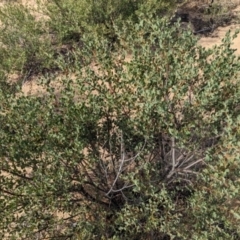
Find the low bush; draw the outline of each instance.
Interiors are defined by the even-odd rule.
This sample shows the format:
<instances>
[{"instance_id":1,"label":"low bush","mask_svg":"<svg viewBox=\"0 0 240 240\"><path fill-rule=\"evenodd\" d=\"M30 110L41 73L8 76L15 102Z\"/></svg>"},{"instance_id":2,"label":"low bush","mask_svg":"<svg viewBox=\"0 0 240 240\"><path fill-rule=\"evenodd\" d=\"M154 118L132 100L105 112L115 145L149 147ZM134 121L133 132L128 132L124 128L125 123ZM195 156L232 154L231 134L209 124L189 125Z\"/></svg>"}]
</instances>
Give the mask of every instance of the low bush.
<instances>
[{"instance_id":1,"label":"low bush","mask_svg":"<svg viewBox=\"0 0 240 240\"><path fill-rule=\"evenodd\" d=\"M52 65L54 61L53 56L53 50L51 44L51 40L45 27L44 22L40 21L36 21L29 8L19 5L14 4L10 4L0 8L0 14L1 28L0 41L1 45L0 49L1 65L1 71L4 73L8 73L21 72L25 73L25 76L29 76L34 73L38 73L41 69L46 68Z\"/></svg>"},{"instance_id":2,"label":"low bush","mask_svg":"<svg viewBox=\"0 0 240 240\"><path fill-rule=\"evenodd\" d=\"M197 45L197 40L190 32L181 30L178 25L171 26L166 19L149 18L139 14L139 23L128 21L121 26L113 25L119 41L113 50L105 36L85 34L81 39L85 47L74 50L75 62L71 68L66 62L60 62L63 68L70 70L61 76L46 76L38 79L44 95L25 95L20 92L5 94L1 89L0 114L0 145L1 173L0 177L1 195L0 227L1 237L10 237L14 239L207 239L239 239L239 215L233 210L238 209L239 187L235 184L238 180L238 153L236 148L239 137L238 124L239 86L239 61L231 47L231 37L230 32L219 46L208 50Z\"/></svg>"},{"instance_id":3,"label":"low bush","mask_svg":"<svg viewBox=\"0 0 240 240\"><path fill-rule=\"evenodd\" d=\"M104 0L98 1L93 1L54 0L48 1L42 0L36 2L36 7L34 8L29 5L24 5L10 2L1 7L0 12L1 31L0 42L1 71L5 73L17 73L22 75L25 80L27 80L34 75L59 71L63 70L61 66L63 61L70 66L74 61L73 50L83 46L81 41L83 34L98 35L102 35L106 37L110 43L118 41L114 26L120 26L125 22L129 20L137 23L139 14L158 14L165 15L176 6L176 1L171 2L155 0L147 1L140 1L130 0L118 1L114 0L108 1Z\"/></svg>"}]
</instances>

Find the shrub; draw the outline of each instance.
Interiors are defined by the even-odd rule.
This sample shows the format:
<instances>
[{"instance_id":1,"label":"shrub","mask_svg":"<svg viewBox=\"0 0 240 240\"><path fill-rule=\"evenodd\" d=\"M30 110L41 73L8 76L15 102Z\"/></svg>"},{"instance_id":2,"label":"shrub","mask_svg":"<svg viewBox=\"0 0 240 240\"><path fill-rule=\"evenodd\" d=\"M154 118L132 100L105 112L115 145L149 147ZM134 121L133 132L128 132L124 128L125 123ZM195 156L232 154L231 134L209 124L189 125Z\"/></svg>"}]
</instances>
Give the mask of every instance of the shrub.
<instances>
[{"instance_id":1,"label":"shrub","mask_svg":"<svg viewBox=\"0 0 240 240\"><path fill-rule=\"evenodd\" d=\"M91 35L97 34L106 36L110 43L118 40L113 26L119 26L128 20L138 21L138 14L148 11L148 14L161 11L161 15L165 14L177 4L175 2L167 3L158 0L150 1L140 1L130 0L118 1L114 0L108 1L104 0L98 1L87 1L83 0L79 1L67 0L53 0L49 1L37 1L35 8L15 3L6 3L0 10L1 31L0 42L1 71L5 73L21 73L23 77L27 80L33 75L54 72L62 70L62 61L70 65L75 61L72 52L75 48L83 47L81 39L83 34L89 33Z\"/></svg>"},{"instance_id":2,"label":"shrub","mask_svg":"<svg viewBox=\"0 0 240 240\"><path fill-rule=\"evenodd\" d=\"M124 21L131 20L137 22L139 14L156 14L164 16L175 7L177 6L177 1L171 1L171 4L167 1L152 0L148 1L123 0L123 1L110 0L93 1L95 0L87 1L72 1L74 0L61 1L51 0L48 6L46 13L50 19L50 26L57 34L63 42L75 41L80 39L83 33L87 31L96 31L98 34L107 36L112 40L116 35L113 26L122 25Z\"/></svg>"},{"instance_id":3,"label":"shrub","mask_svg":"<svg viewBox=\"0 0 240 240\"><path fill-rule=\"evenodd\" d=\"M139 23L126 22L123 26L113 26L120 41L113 50L105 37L86 34L82 38L84 48L75 50L75 59L86 62L84 66L76 63L65 76L44 77L39 80L44 92L43 96L16 94L1 94L0 134L1 182L1 222L0 226L2 238L9 236L13 239L62 239L214 239L235 239L239 238L239 219L237 213L229 214L228 209L238 202L238 186L233 184L238 178L238 157L235 147L238 143L239 61L231 47L232 37L228 34L221 45L208 50L197 45L197 40L190 32L179 29L179 25L171 26L167 20L150 18L143 15Z\"/></svg>"},{"instance_id":4,"label":"shrub","mask_svg":"<svg viewBox=\"0 0 240 240\"><path fill-rule=\"evenodd\" d=\"M13 4L9 4L0 8L0 14L1 27L0 41L1 45L0 49L1 65L1 69L4 73L15 72L23 72L27 76L37 73L44 68L47 68L52 65L54 61L53 56L53 50L51 46L51 40L45 27L44 22L40 20L36 21L36 19L31 12L30 9L21 5Z\"/></svg>"}]
</instances>

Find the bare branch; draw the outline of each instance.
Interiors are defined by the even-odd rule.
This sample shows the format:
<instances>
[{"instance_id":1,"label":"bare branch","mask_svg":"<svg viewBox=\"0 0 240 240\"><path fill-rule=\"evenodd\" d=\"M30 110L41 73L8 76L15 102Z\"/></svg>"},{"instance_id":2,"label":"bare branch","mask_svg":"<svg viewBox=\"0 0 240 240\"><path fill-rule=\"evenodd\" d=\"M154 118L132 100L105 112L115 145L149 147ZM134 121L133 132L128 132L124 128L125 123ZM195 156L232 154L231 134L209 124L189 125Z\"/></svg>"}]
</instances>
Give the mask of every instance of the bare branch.
<instances>
[{"instance_id":1,"label":"bare branch","mask_svg":"<svg viewBox=\"0 0 240 240\"><path fill-rule=\"evenodd\" d=\"M196 161L184 168L184 170L186 170L190 168L200 162L204 162L204 158L202 158Z\"/></svg>"},{"instance_id":2,"label":"bare branch","mask_svg":"<svg viewBox=\"0 0 240 240\"><path fill-rule=\"evenodd\" d=\"M134 184L130 184L132 185L127 185L129 186L125 185L121 188L116 190L112 189L111 192L117 193L115 192L121 192L125 189L130 188L136 185Z\"/></svg>"},{"instance_id":3,"label":"bare branch","mask_svg":"<svg viewBox=\"0 0 240 240\"><path fill-rule=\"evenodd\" d=\"M140 156L140 155L144 149L146 145L146 138L144 144L139 152L134 156L130 158L126 159L125 160L126 156L125 148L124 143L123 134L121 131L121 148L120 146L121 152L121 156L120 165L118 170L117 175L110 189L106 195L107 196L112 192L119 192L127 188L134 186L134 184L126 186L125 184L122 188L115 190L113 189L120 175L129 165L124 168L124 163L128 163L136 160L137 157Z\"/></svg>"},{"instance_id":4,"label":"bare branch","mask_svg":"<svg viewBox=\"0 0 240 240\"><path fill-rule=\"evenodd\" d=\"M123 132L121 130L121 156L119 170L118 169L117 175L110 189L106 195L107 196L112 192L115 185L122 171L123 166L125 158L125 149L123 136Z\"/></svg>"},{"instance_id":5,"label":"bare branch","mask_svg":"<svg viewBox=\"0 0 240 240\"><path fill-rule=\"evenodd\" d=\"M176 165L174 164L176 164L175 159L175 139L176 138L172 137L172 171L174 171Z\"/></svg>"}]
</instances>

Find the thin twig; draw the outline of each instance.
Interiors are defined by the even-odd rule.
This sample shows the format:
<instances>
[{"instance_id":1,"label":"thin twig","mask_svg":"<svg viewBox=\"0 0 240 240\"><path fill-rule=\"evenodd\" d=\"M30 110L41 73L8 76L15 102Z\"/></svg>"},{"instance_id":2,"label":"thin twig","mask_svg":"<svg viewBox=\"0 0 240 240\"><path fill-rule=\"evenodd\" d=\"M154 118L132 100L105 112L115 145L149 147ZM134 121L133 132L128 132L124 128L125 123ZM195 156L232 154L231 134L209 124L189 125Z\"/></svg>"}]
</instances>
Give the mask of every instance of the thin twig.
<instances>
[{"instance_id":1,"label":"thin twig","mask_svg":"<svg viewBox=\"0 0 240 240\"><path fill-rule=\"evenodd\" d=\"M121 156L120 165L118 170L117 175L110 189L106 194L107 197L111 192L112 192L115 185L122 171L123 166L125 158L125 151L124 144L123 133L121 130L121 148L120 146Z\"/></svg>"},{"instance_id":2,"label":"thin twig","mask_svg":"<svg viewBox=\"0 0 240 240\"><path fill-rule=\"evenodd\" d=\"M190 168L200 162L204 162L204 158L202 158L196 161L184 168L184 170L186 170Z\"/></svg>"}]
</instances>

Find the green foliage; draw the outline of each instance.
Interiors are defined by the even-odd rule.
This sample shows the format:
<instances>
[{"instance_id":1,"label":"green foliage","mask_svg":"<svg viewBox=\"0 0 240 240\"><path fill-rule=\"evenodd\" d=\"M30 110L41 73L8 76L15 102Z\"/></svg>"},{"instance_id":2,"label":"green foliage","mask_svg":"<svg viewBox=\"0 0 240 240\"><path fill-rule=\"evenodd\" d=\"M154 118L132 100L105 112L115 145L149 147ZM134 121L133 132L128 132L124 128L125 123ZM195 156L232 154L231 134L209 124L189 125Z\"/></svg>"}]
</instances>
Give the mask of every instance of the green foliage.
<instances>
[{"instance_id":1,"label":"green foliage","mask_svg":"<svg viewBox=\"0 0 240 240\"><path fill-rule=\"evenodd\" d=\"M49 67L53 61L53 52L51 48L51 43L49 35L45 35L47 34L44 23L40 21L36 21L35 18L30 11L30 9L21 5L12 4L11 6L10 4L0 8L0 14L1 28L0 41L1 45L0 49L1 67L1 71L6 72L22 71L31 74L37 72L41 69Z\"/></svg>"},{"instance_id":2,"label":"green foliage","mask_svg":"<svg viewBox=\"0 0 240 240\"><path fill-rule=\"evenodd\" d=\"M112 41L116 36L114 26L121 25L128 20L132 20L136 22L139 14L143 14L147 15L156 14L163 16L177 6L177 1L170 1L172 2L155 0L146 1L124 0L120 1L114 0L105 0L97 1L93 0L89 1L84 0L80 1L67 0L63 1L51 0L48 6L46 14L50 17L50 25L60 39L64 42L75 41L80 39L83 32L90 31L90 32L95 31L99 34L107 35Z\"/></svg>"},{"instance_id":3,"label":"green foliage","mask_svg":"<svg viewBox=\"0 0 240 240\"><path fill-rule=\"evenodd\" d=\"M151 14L159 12L158 14L164 15L177 4L174 1L170 4L158 0L152 1L142 1L128 0L120 1L112 0L90 1L83 0L79 1L69 0L58 0L44 1L40 0L36 2L37 7L31 8L20 4L12 3L5 4L0 11L0 20L1 24L0 29L1 33L0 38L0 57L2 60L0 64L1 69L4 73L15 72L21 73L27 79L33 75L60 70L62 61L71 65L74 61L72 54L72 49L82 47L81 41L83 34L89 33L91 35L95 33L99 35L105 35L110 43L118 41L114 26L120 26L128 20L138 21L138 17L140 13Z\"/></svg>"},{"instance_id":4,"label":"green foliage","mask_svg":"<svg viewBox=\"0 0 240 240\"><path fill-rule=\"evenodd\" d=\"M239 225L239 214L240 207L238 199L239 199L239 188L238 184L239 180L239 121L232 122L227 116L228 119L226 129L225 136L221 145L213 150L207 155L206 159L208 166L201 174L202 183L198 187L198 191L194 194L190 202L192 210L188 220L192 219L194 228L198 230L197 234L191 235L191 239L239 239L240 232ZM187 230L191 232L191 228Z\"/></svg>"},{"instance_id":5,"label":"green foliage","mask_svg":"<svg viewBox=\"0 0 240 240\"><path fill-rule=\"evenodd\" d=\"M138 22L127 20L121 24L111 22L112 26L119 42L109 46L109 38L102 34L91 34L87 31L81 36L82 48L75 48L72 53L74 60L71 65L60 57L55 59L55 63L66 71L60 75L43 76L37 80L42 93L37 95L24 94L17 90L5 92L3 83L6 79L2 73L0 97L0 158L1 162L0 185L0 238L19 239L164 239L239 239L239 186L235 183L239 182L239 102L240 96L239 73L240 62L231 48L232 36L228 34L221 45L208 50L197 45L197 40L190 32L181 30L178 24L173 26L165 19L149 18L144 14L138 13ZM63 41L72 39L72 33L81 27L76 16L86 16L93 10L82 1L77 2L75 9L70 1L51 1L52 17L64 6L64 12L69 15L49 27L62 35L55 34ZM70 29L66 28L67 24L72 25ZM118 9L123 7L119 2ZM77 11L86 8L82 13Z\"/></svg>"}]
</instances>

